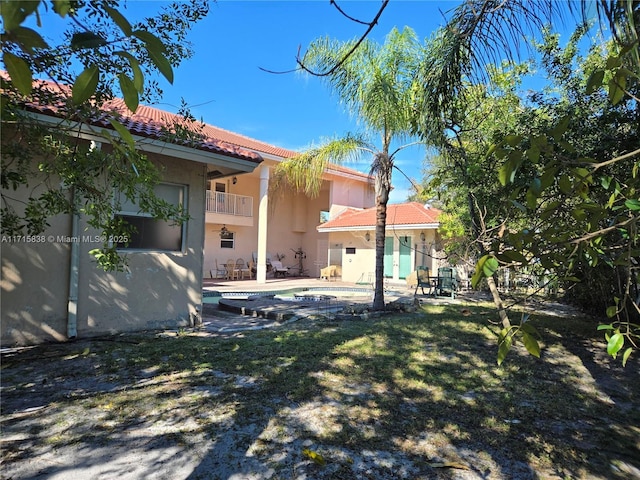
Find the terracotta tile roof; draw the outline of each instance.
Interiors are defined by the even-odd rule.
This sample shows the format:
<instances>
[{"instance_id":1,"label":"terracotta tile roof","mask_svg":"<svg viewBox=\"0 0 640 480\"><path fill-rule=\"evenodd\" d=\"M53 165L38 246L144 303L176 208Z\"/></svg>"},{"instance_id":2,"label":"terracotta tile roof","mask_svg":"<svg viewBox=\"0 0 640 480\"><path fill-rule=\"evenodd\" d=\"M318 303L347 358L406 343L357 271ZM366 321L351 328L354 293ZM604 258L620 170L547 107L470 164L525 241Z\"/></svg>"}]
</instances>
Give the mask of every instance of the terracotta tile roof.
<instances>
[{"instance_id":1,"label":"terracotta tile roof","mask_svg":"<svg viewBox=\"0 0 640 480\"><path fill-rule=\"evenodd\" d=\"M273 155L285 159L295 156L298 152L273 145L208 124L197 123L203 127L201 131L206 139L194 148L209 151L242 159L253 160L257 163L262 161L261 153ZM150 106L140 105L135 114L131 114L122 99L115 99L104 105L108 109L114 110L122 116L122 122L132 134L152 138L161 138L163 126L183 123L182 117ZM28 103L27 108L47 115L60 116L62 110L66 109L66 103L59 98L46 105ZM327 169L327 173L346 174L368 182L370 179L369 175L353 169L332 163ZM36 80L33 84L54 92L60 92L68 98L71 94L71 89L65 85L58 85L52 82L40 80ZM102 117L89 123L100 127L111 128L106 118ZM0 70L0 76L8 78L5 71Z\"/></svg>"},{"instance_id":2,"label":"terracotta tile roof","mask_svg":"<svg viewBox=\"0 0 640 480\"><path fill-rule=\"evenodd\" d=\"M185 124L184 120L180 115L174 114L155 108L143 105L139 106L135 114L131 114L122 99L115 99L105 104L107 108L112 109L123 115L125 126L134 134L149 137L155 137L161 133L163 127L167 128L177 124ZM241 159L254 160L259 164L263 158L257 153L248 147L229 142L215 135L216 127L204 124L199 132L205 137L195 148L207 150Z\"/></svg>"},{"instance_id":3,"label":"terracotta tile roof","mask_svg":"<svg viewBox=\"0 0 640 480\"><path fill-rule=\"evenodd\" d=\"M113 99L103 105L102 111L115 112L121 122L133 135L162 140L166 142L185 145L201 151L206 151L253 162L259 164L263 160L260 154L240 145L226 142L221 139L211 135L207 128L203 129L204 138L196 142L189 142L177 139L167 140L166 130L177 124L185 124L181 116L167 112L151 107L140 105L134 115L130 112L122 99ZM52 82L40 80L36 80L33 87L39 90L38 99L34 101L27 101L23 104L27 110L53 117L61 117L68 108L67 100L71 94L70 88L65 85L58 85ZM74 119L87 124L112 130L113 128L109 122L110 117L106 113L89 119ZM7 78L6 72L0 70L0 76Z\"/></svg>"},{"instance_id":4,"label":"terracotta tile roof","mask_svg":"<svg viewBox=\"0 0 640 480\"><path fill-rule=\"evenodd\" d=\"M211 125L206 125L204 131L209 137L217 139L262 153L270 154L285 159L295 157L299 152L279 147L239 134ZM326 170L329 173L339 173L348 174L369 181L369 175L350 168L335 164L330 164Z\"/></svg>"},{"instance_id":5,"label":"terracotta tile roof","mask_svg":"<svg viewBox=\"0 0 640 480\"><path fill-rule=\"evenodd\" d=\"M387 226L403 226L419 228L424 228L428 225L436 229L438 225L438 218L441 211L435 208L425 206L417 202L410 202L401 204L391 204L387 206ZM318 226L318 231L327 231L332 230L337 231L357 229L358 230L375 228L376 220L376 207L372 207L367 209L357 209L349 208L336 217Z\"/></svg>"}]
</instances>

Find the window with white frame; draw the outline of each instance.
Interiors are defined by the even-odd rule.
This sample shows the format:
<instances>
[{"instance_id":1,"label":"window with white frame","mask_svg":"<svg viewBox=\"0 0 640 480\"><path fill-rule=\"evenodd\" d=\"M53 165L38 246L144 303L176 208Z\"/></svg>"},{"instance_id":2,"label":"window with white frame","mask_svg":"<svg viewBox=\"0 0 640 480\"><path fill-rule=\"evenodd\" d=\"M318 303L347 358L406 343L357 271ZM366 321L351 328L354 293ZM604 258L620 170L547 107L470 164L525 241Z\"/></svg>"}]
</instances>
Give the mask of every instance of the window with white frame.
<instances>
[{"instance_id":1,"label":"window with white frame","mask_svg":"<svg viewBox=\"0 0 640 480\"><path fill-rule=\"evenodd\" d=\"M125 199L117 216L131 225L134 229L128 244L118 244L118 248L132 250L183 251L184 245L186 222L179 224L169 220L155 219L150 214L141 212L136 203ZM161 183L155 186L154 191L157 197L173 205L186 207L187 186L167 183Z\"/></svg>"},{"instance_id":2,"label":"window with white frame","mask_svg":"<svg viewBox=\"0 0 640 480\"><path fill-rule=\"evenodd\" d=\"M226 231L220 233L220 246L221 248L232 249L235 247L235 236L234 232Z\"/></svg>"}]
</instances>

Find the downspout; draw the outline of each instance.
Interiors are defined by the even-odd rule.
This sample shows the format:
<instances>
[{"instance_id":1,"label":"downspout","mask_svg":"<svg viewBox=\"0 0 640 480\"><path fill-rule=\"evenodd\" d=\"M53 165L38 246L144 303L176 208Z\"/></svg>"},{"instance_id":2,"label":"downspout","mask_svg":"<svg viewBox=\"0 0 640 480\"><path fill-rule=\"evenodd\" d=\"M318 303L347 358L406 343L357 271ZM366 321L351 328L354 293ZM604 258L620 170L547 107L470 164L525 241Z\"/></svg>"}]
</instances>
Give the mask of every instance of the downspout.
<instances>
[{"instance_id":1,"label":"downspout","mask_svg":"<svg viewBox=\"0 0 640 480\"><path fill-rule=\"evenodd\" d=\"M77 336L78 289L79 281L80 251L80 237L79 232L80 216L76 209L76 201L75 188L71 188L71 202L73 209L71 231L71 245L69 275L69 292L67 312L67 337L74 340ZM91 141L90 150L100 150L101 146L100 142Z\"/></svg>"},{"instance_id":2,"label":"downspout","mask_svg":"<svg viewBox=\"0 0 640 480\"><path fill-rule=\"evenodd\" d=\"M79 215L75 210L75 188L71 189L72 204L74 208L74 212L72 216L71 237L71 249L70 264L69 287L68 310L67 327L67 337L74 340L77 336L77 318L78 296L79 270Z\"/></svg>"}]
</instances>

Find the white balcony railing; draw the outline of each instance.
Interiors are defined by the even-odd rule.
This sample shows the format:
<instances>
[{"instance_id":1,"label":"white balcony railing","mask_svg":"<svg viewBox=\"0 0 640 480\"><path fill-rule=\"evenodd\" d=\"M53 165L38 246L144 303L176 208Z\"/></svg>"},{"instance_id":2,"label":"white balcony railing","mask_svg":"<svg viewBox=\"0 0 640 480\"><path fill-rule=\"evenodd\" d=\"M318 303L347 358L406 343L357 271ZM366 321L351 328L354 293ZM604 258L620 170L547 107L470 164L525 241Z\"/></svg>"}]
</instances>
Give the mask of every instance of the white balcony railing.
<instances>
[{"instance_id":1,"label":"white balcony railing","mask_svg":"<svg viewBox=\"0 0 640 480\"><path fill-rule=\"evenodd\" d=\"M249 217L253 217L253 198L248 196L227 193L207 191L206 194L206 209L207 213L217 213L238 216Z\"/></svg>"}]
</instances>

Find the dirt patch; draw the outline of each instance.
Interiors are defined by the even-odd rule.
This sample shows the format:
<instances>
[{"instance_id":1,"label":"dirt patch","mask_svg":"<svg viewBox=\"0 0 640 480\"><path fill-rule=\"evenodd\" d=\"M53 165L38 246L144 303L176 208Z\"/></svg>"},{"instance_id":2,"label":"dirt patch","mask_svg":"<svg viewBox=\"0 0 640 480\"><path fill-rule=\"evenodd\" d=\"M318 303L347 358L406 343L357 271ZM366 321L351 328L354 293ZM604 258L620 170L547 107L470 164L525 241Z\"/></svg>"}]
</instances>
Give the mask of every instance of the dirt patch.
<instances>
[{"instance_id":1,"label":"dirt patch","mask_svg":"<svg viewBox=\"0 0 640 480\"><path fill-rule=\"evenodd\" d=\"M461 315L461 305L431 305L418 312L355 322L310 318L272 329L207 335L198 330L121 336L7 351L2 354L2 479L320 479L640 479L640 396L640 367L633 356L625 369L607 357L594 325L572 316L540 316L537 326L542 333L543 357L538 361L517 345L501 369L495 366L496 344L487 326L493 310L471 302Z\"/></svg>"}]
</instances>

